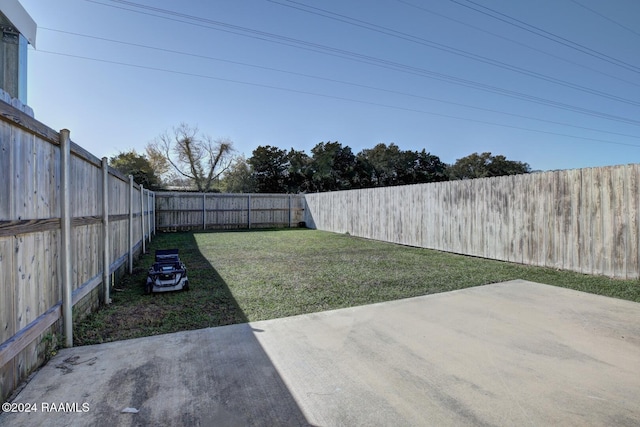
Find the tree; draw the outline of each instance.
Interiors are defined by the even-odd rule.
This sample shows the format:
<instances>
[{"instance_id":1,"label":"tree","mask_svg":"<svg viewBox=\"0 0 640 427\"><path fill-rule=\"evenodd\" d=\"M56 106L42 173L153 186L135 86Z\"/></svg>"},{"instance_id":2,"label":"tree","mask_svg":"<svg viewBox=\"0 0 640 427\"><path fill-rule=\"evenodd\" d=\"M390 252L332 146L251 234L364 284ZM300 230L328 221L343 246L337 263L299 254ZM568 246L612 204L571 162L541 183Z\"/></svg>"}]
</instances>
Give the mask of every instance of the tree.
<instances>
[{"instance_id":1,"label":"tree","mask_svg":"<svg viewBox=\"0 0 640 427\"><path fill-rule=\"evenodd\" d=\"M251 193L256 192L256 183L252 174L252 170L244 156L239 156L233 163L224 174L221 180L221 190L230 193Z\"/></svg>"},{"instance_id":2,"label":"tree","mask_svg":"<svg viewBox=\"0 0 640 427\"><path fill-rule=\"evenodd\" d=\"M368 175L365 177L361 177L361 181L368 184L368 186L378 187L398 184L398 175L400 169L404 169L402 154L398 146L392 143L388 146L381 142L371 149L364 149L356 156L362 165L361 171Z\"/></svg>"},{"instance_id":3,"label":"tree","mask_svg":"<svg viewBox=\"0 0 640 427\"><path fill-rule=\"evenodd\" d=\"M351 150L348 146L343 147L338 141L334 142L320 142L311 150L312 154L312 161L310 166L312 190L321 192L326 191L330 191L343 190L352 188L355 180L356 159Z\"/></svg>"},{"instance_id":4,"label":"tree","mask_svg":"<svg viewBox=\"0 0 640 427\"><path fill-rule=\"evenodd\" d=\"M424 148L421 152L417 152L414 162L415 183L439 182L448 180L449 179L446 173L447 165L441 161L439 157L426 152Z\"/></svg>"},{"instance_id":5,"label":"tree","mask_svg":"<svg viewBox=\"0 0 640 427\"><path fill-rule=\"evenodd\" d=\"M161 189L162 185L162 181L156 173L151 163L145 155L137 153L134 149L127 152L121 152L109 159L110 166L119 171L125 175L132 175L135 182L149 189L156 190Z\"/></svg>"},{"instance_id":6,"label":"tree","mask_svg":"<svg viewBox=\"0 0 640 427\"><path fill-rule=\"evenodd\" d=\"M233 142L225 139L214 140L210 136L200 133L197 127L182 123L173 129L172 133L166 132L157 137L155 141L147 145L147 151L155 159L165 159L171 166L178 176L188 179L198 191L203 192L214 191L213 184L230 166L233 160Z\"/></svg>"},{"instance_id":7,"label":"tree","mask_svg":"<svg viewBox=\"0 0 640 427\"><path fill-rule=\"evenodd\" d=\"M436 156L427 153L424 149L420 152L407 150L407 151L400 150L398 146L392 143L388 146L382 143L377 145L372 149L363 149L357 156L359 164L358 171L359 175L358 180L362 187L373 186L373 187L412 184L446 180L446 165Z\"/></svg>"},{"instance_id":8,"label":"tree","mask_svg":"<svg viewBox=\"0 0 640 427\"><path fill-rule=\"evenodd\" d=\"M171 165L162 153L155 150L150 149L150 143L145 148L146 158L147 158L152 169L158 177L162 177L167 175L171 168Z\"/></svg>"},{"instance_id":9,"label":"tree","mask_svg":"<svg viewBox=\"0 0 640 427\"><path fill-rule=\"evenodd\" d=\"M310 167L312 162L312 160L305 152L292 149L287 153L288 167L288 171L286 183L287 192L292 193L305 193L311 191L312 187L312 179Z\"/></svg>"},{"instance_id":10,"label":"tree","mask_svg":"<svg viewBox=\"0 0 640 427\"><path fill-rule=\"evenodd\" d=\"M287 151L269 145L257 147L252 153L252 157L246 161L252 168L252 175L255 182L257 191L263 193L282 193L286 192L286 187L285 183L287 176L288 166Z\"/></svg>"},{"instance_id":11,"label":"tree","mask_svg":"<svg viewBox=\"0 0 640 427\"><path fill-rule=\"evenodd\" d=\"M530 167L527 163L516 161L507 160L505 156L500 155L492 156L490 152L485 152L481 154L475 153L457 160L453 165L449 166L447 173L450 179L454 180L463 179L468 179L528 173L531 171Z\"/></svg>"}]
</instances>

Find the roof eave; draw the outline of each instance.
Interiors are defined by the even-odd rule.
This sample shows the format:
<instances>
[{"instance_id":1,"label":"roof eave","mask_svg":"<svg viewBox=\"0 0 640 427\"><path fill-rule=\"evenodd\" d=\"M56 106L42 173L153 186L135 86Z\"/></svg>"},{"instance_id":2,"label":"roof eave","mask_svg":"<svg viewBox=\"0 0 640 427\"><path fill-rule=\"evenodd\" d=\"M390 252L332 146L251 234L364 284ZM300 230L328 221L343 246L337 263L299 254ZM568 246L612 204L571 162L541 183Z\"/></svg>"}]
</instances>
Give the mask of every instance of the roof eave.
<instances>
[{"instance_id":1,"label":"roof eave","mask_svg":"<svg viewBox=\"0 0 640 427\"><path fill-rule=\"evenodd\" d=\"M27 40L35 49L36 45L36 39L37 25L18 0L3 0L0 9L3 14L7 17L12 24Z\"/></svg>"}]
</instances>

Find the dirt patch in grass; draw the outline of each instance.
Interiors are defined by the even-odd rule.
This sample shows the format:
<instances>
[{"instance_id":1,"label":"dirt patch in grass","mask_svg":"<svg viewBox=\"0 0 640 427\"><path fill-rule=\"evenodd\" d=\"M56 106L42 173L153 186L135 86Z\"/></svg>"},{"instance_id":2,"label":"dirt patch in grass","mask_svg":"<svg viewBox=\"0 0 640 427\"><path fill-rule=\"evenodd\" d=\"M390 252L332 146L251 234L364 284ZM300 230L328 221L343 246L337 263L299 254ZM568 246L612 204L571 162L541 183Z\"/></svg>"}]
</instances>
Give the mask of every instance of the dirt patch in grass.
<instances>
[{"instance_id":1,"label":"dirt patch in grass","mask_svg":"<svg viewBox=\"0 0 640 427\"><path fill-rule=\"evenodd\" d=\"M139 259L132 275L124 278L111 292L112 304L104 306L74 327L74 345L85 345L166 333L246 322L247 320L225 283L206 258L202 255L192 233L174 233L172 234L159 234L148 247L148 253ZM159 249L176 248L180 250L181 259L187 266L191 289L187 291L148 295L143 292L148 269L154 260L154 250Z\"/></svg>"}]
</instances>

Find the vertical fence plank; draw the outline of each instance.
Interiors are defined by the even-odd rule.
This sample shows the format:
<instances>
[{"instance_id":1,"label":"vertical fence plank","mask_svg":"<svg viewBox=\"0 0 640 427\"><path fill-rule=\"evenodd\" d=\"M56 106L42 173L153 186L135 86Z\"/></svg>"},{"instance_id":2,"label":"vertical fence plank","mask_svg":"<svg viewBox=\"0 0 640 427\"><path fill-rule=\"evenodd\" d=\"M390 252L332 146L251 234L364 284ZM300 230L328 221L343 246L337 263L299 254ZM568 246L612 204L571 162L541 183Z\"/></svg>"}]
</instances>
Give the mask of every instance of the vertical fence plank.
<instances>
[{"instance_id":1,"label":"vertical fence plank","mask_svg":"<svg viewBox=\"0 0 640 427\"><path fill-rule=\"evenodd\" d=\"M16 322L15 309L16 293L19 291L16 286L9 286L7 285L16 283L15 278L17 271L17 266L14 260L15 248L15 237L7 237L5 238L0 238L0 283L4 283L0 288L0 343L6 341L17 331Z\"/></svg>"},{"instance_id":2,"label":"vertical fence plank","mask_svg":"<svg viewBox=\"0 0 640 427\"><path fill-rule=\"evenodd\" d=\"M612 250L612 268L611 275L615 277L626 277L627 268L626 259L629 250L628 245L629 222L628 217L629 210L628 183L629 179L627 166L621 166L612 168L611 175L611 192L609 195L611 209L613 220L612 240L611 244Z\"/></svg>"},{"instance_id":3,"label":"vertical fence plank","mask_svg":"<svg viewBox=\"0 0 640 427\"><path fill-rule=\"evenodd\" d=\"M154 208L151 203L151 195L152 193L149 189L147 192L147 208L148 206L147 215L147 224L148 236L149 242L151 242L152 236L152 223L151 225L152 212Z\"/></svg>"},{"instance_id":4,"label":"vertical fence plank","mask_svg":"<svg viewBox=\"0 0 640 427\"><path fill-rule=\"evenodd\" d=\"M442 237L442 225L440 220L441 216L439 214L442 210L439 197L439 186L436 182L432 187L430 192L431 200L431 210L432 214L431 221L431 233L430 233L432 244L431 248L440 250L441 246L440 244Z\"/></svg>"},{"instance_id":5,"label":"vertical fence plank","mask_svg":"<svg viewBox=\"0 0 640 427\"><path fill-rule=\"evenodd\" d=\"M626 278L635 278L639 276L640 250L640 184L639 180L640 176L640 165L636 164L631 164L629 168L627 195L629 201L628 206L628 216L629 226L628 241L627 264Z\"/></svg>"},{"instance_id":6,"label":"vertical fence plank","mask_svg":"<svg viewBox=\"0 0 640 427\"><path fill-rule=\"evenodd\" d=\"M554 195L553 199L554 203L555 214L551 216L552 220L553 251L551 253L550 263L554 268L559 269L563 268L564 256L565 252L567 224L569 219L567 209L568 196L564 181L565 171L553 171L554 183L553 187Z\"/></svg>"},{"instance_id":7,"label":"vertical fence plank","mask_svg":"<svg viewBox=\"0 0 640 427\"><path fill-rule=\"evenodd\" d=\"M467 249L470 255L478 256L479 252L479 247L481 240L478 218L478 196L476 187L476 183L471 180L467 180L466 196L468 199L468 227L465 234L465 239L467 242Z\"/></svg>"},{"instance_id":8,"label":"vertical fence plank","mask_svg":"<svg viewBox=\"0 0 640 427\"><path fill-rule=\"evenodd\" d=\"M591 204L592 247L592 274L603 274L604 270L603 266L604 250L603 227L602 200L602 176L600 168L593 168L592 173Z\"/></svg>"},{"instance_id":9,"label":"vertical fence plank","mask_svg":"<svg viewBox=\"0 0 640 427\"><path fill-rule=\"evenodd\" d=\"M155 236L156 232L156 195L157 194L153 193L152 198L153 218L152 216L153 233Z\"/></svg>"},{"instance_id":10,"label":"vertical fence plank","mask_svg":"<svg viewBox=\"0 0 640 427\"><path fill-rule=\"evenodd\" d=\"M508 243L505 256L507 261L521 263L522 261L522 251L523 233L521 229L522 211L521 196L516 190L516 184L521 176L505 176L506 185L506 197L508 201L508 210L505 212L508 219Z\"/></svg>"},{"instance_id":11,"label":"vertical fence plank","mask_svg":"<svg viewBox=\"0 0 640 427\"><path fill-rule=\"evenodd\" d=\"M521 209L520 217L521 249L522 264L528 264L530 259L531 224L533 221L533 208L531 205L532 193L531 178L534 174L522 174L516 185L516 191L521 191L519 204Z\"/></svg>"},{"instance_id":12,"label":"vertical fence plank","mask_svg":"<svg viewBox=\"0 0 640 427\"><path fill-rule=\"evenodd\" d=\"M446 216L449 221L448 227L450 238L450 242L449 246L452 252L461 253L460 242L460 226L463 213L461 210L462 209L459 191L462 181L451 182L451 185L445 193L447 198L445 204L446 208L453 207L450 211L450 215Z\"/></svg>"},{"instance_id":13,"label":"vertical fence plank","mask_svg":"<svg viewBox=\"0 0 640 427\"><path fill-rule=\"evenodd\" d=\"M14 261L15 251L15 237L11 236L12 237L0 238L0 285L0 317L0 344L11 338L18 330L16 320L17 319L15 306L18 289L14 286L7 285L16 283L15 276L17 272L16 262ZM4 397L15 387L17 382L14 376L14 371L15 365L13 360L3 366L0 363L0 401L4 401Z\"/></svg>"},{"instance_id":14,"label":"vertical fence plank","mask_svg":"<svg viewBox=\"0 0 640 427\"><path fill-rule=\"evenodd\" d=\"M593 216L594 212L593 203L593 187L594 183L593 176L593 169L590 168L582 170L581 205L580 210L583 214L580 223L581 234L579 256L582 261L582 272L588 274L592 274L594 270L594 254L593 250L594 244Z\"/></svg>"},{"instance_id":15,"label":"vertical fence plank","mask_svg":"<svg viewBox=\"0 0 640 427\"><path fill-rule=\"evenodd\" d=\"M613 185L612 168L606 167L601 170L601 192L602 232L601 236L602 240L602 274L609 276L613 276L614 266L613 259L615 255L613 246L614 242L614 227L615 215L611 201L611 199L615 190Z\"/></svg>"},{"instance_id":16,"label":"vertical fence plank","mask_svg":"<svg viewBox=\"0 0 640 427\"><path fill-rule=\"evenodd\" d=\"M472 246L470 242L472 235L470 231L473 214L470 197L470 189L471 180L463 180L460 184L459 196L461 200L461 213L462 217L461 219L462 223L460 227L460 253L470 253Z\"/></svg>"},{"instance_id":17,"label":"vertical fence plank","mask_svg":"<svg viewBox=\"0 0 640 427\"><path fill-rule=\"evenodd\" d=\"M482 209L483 193L481 180L469 180L469 187L471 224L470 234L469 238L472 246L471 254L475 256L482 256L484 252L484 226L482 219L483 214Z\"/></svg>"},{"instance_id":18,"label":"vertical fence plank","mask_svg":"<svg viewBox=\"0 0 640 427\"><path fill-rule=\"evenodd\" d=\"M484 257L490 257L496 255L497 225L499 221L499 216L497 215L495 206L496 204L495 199L496 195L495 188L492 181L488 179L484 179L485 192L486 196L486 232L487 238Z\"/></svg>"},{"instance_id":19,"label":"vertical fence plank","mask_svg":"<svg viewBox=\"0 0 640 427\"><path fill-rule=\"evenodd\" d=\"M477 256L485 256L487 245L487 208L486 179L473 180L473 188L476 200L476 225L477 253L476 251Z\"/></svg>"},{"instance_id":20,"label":"vertical fence plank","mask_svg":"<svg viewBox=\"0 0 640 427\"><path fill-rule=\"evenodd\" d=\"M539 190L538 183L540 179L539 177L540 173L535 178L529 177L529 181L527 190L527 203L529 215L527 232L528 236L527 249L527 257L525 262L531 265L539 265L540 235L541 230L539 217L541 213L541 201L539 197Z\"/></svg>"},{"instance_id":21,"label":"vertical fence plank","mask_svg":"<svg viewBox=\"0 0 640 427\"><path fill-rule=\"evenodd\" d=\"M248 195L247 198L247 228L250 229L251 229L251 224L252 220L251 215L251 195Z\"/></svg>"},{"instance_id":22,"label":"vertical fence plank","mask_svg":"<svg viewBox=\"0 0 640 427\"><path fill-rule=\"evenodd\" d=\"M11 190L13 187L13 179L14 173L13 168L14 162L12 161L14 148L13 140L14 136L12 126L2 121L0 123L0 220L14 219L13 210L13 199L17 194Z\"/></svg>"},{"instance_id":23,"label":"vertical fence plank","mask_svg":"<svg viewBox=\"0 0 640 427\"><path fill-rule=\"evenodd\" d=\"M422 196L422 200L420 206L421 215L420 226L421 237L420 242L420 247L429 247L430 239L429 240L430 225L429 221L430 217L429 215L430 211L430 192L428 187L424 185L420 185L419 190Z\"/></svg>"},{"instance_id":24,"label":"vertical fence plank","mask_svg":"<svg viewBox=\"0 0 640 427\"><path fill-rule=\"evenodd\" d=\"M569 258L567 262L568 266L564 268L582 272L580 253L581 237L581 220L586 213L582 210L583 204L581 199L582 195L581 189L582 185L582 171L579 169L568 171L569 189L571 202L570 213L570 231L567 240L569 251Z\"/></svg>"},{"instance_id":25,"label":"vertical fence plank","mask_svg":"<svg viewBox=\"0 0 640 427\"><path fill-rule=\"evenodd\" d=\"M512 261L515 254L515 236L513 230L515 223L514 201L515 197L511 192L512 180L513 176L505 176L500 178L502 183L501 188L502 189L501 198L502 202L500 202L502 223L503 224L501 236L502 244L502 259L506 261Z\"/></svg>"},{"instance_id":26,"label":"vertical fence plank","mask_svg":"<svg viewBox=\"0 0 640 427\"><path fill-rule=\"evenodd\" d=\"M139 188L140 194L140 222L141 232L142 254L146 254L145 235L145 219L144 214L145 216L144 199L144 188L141 184Z\"/></svg>"},{"instance_id":27,"label":"vertical fence plank","mask_svg":"<svg viewBox=\"0 0 640 427\"><path fill-rule=\"evenodd\" d=\"M544 228L544 239L543 246L544 250L542 256L542 266L553 267L554 263L554 221L555 205L554 201L555 183L555 176L553 172L545 173L544 187L542 189L541 195L545 202L543 226Z\"/></svg>"},{"instance_id":28,"label":"vertical fence plank","mask_svg":"<svg viewBox=\"0 0 640 427\"><path fill-rule=\"evenodd\" d=\"M129 216L128 229L129 233L128 244L128 268L129 274L133 274L133 259L134 237L134 223L133 219L134 213L134 185L133 176L129 174Z\"/></svg>"}]
</instances>

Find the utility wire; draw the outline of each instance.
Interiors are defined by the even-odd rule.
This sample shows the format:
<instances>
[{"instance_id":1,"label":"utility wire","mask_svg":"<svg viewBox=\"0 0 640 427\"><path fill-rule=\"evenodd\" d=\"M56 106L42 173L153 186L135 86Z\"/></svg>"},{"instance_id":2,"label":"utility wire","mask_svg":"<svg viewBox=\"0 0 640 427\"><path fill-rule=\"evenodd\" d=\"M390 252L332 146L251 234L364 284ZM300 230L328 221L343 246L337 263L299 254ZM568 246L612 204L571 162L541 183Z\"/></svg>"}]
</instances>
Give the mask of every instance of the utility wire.
<instances>
[{"instance_id":1,"label":"utility wire","mask_svg":"<svg viewBox=\"0 0 640 427\"><path fill-rule=\"evenodd\" d=\"M638 32L620 23L589 7L575 0L568 0L575 4L585 9L618 26L638 36L640 36L640 32Z\"/></svg>"},{"instance_id":2,"label":"utility wire","mask_svg":"<svg viewBox=\"0 0 640 427\"><path fill-rule=\"evenodd\" d=\"M457 0L448 0L451 2L493 18L529 32L554 42L578 51L601 60L628 70L633 72L640 73L640 67L628 63L592 49L580 44L517 19L485 6L479 4L471 0L465 0L468 4L462 2ZM477 6L478 7L471 6L470 4Z\"/></svg>"},{"instance_id":3,"label":"utility wire","mask_svg":"<svg viewBox=\"0 0 640 427\"><path fill-rule=\"evenodd\" d=\"M546 51L504 36L477 26L456 19L420 5L415 4L405 0L396 0L397 2L405 5L425 12L459 24L475 30L492 36L550 57L555 59L590 71L634 86L640 87L640 83L625 79L571 60L565 57L559 56Z\"/></svg>"},{"instance_id":4,"label":"utility wire","mask_svg":"<svg viewBox=\"0 0 640 427\"><path fill-rule=\"evenodd\" d=\"M418 44L483 63L531 77L580 91L631 105L640 106L640 102L624 98L594 89L583 86L530 70L519 67L493 59L420 37L340 14L292 0L285 0L288 4L275 0L266 0L269 2L298 10L344 23Z\"/></svg>"},{"instance_id":5,"label":"utility wire","mask_svg":"<svg viewBox=\"0 0 640 427\"><path fill-rule=\"evenodd\" d=\"M406 111L464 121L471 122L500 127L520 130L581 140L640 148L640 145L580 136L509 125L486 121L445 114L429 111L355 99L344 97L288 88L277 86L231 79L180 71L165 69L161 68L102 59L45 50L40 49L34 52L61 56L103 63L118 65L127 67L201 78L255 87L265 88L269 89L344 101L381 107Z\"/></svg>"},{"instance_id":6,"label":"utility wire","mask_svg":"<svg viewBox=\"0 0 640 427\"><path fill-rule=\"evenodd\" d=\"M417 67L407 65L366 55L275 34L256 30L199 17L136 3L124 0L110 0L113 2L125 4L145 9L156 11L174 16L184 17L205 23L210 25L194 23L190 21L184 21L130 9L118 7L92 0L84 0L89 2L122 9L131 12L144 14L174 21L232 33L243 36L286 45L292 47L300 48L337 57L406 73L421 76L448 83L535 103L604 119L636 125L640 125L640 121L632 119L605 113L519 92L469 80ZM219 25L226 29L214 28Z\"/></svg>"},{"instance_id":7,"label":"utility wire","mask_svg":"<svg viewBox=\"0 0 640 427\"><path fill-rule=\"evenodd\" d=\"M271 71L308 78L336 83L388 93L437 102L472 109L547 123L608 134L640 139L640 136L608 131L556 121L544 119L497 110L444 100L442 99L376 87L368 85L325 77L264 66L208 56L181 51L129 42L90 35L44 27L38 27L42 30L55 32L80 37L103 41L173 54L227 63Z\"/></svg>"}]
</instances>

